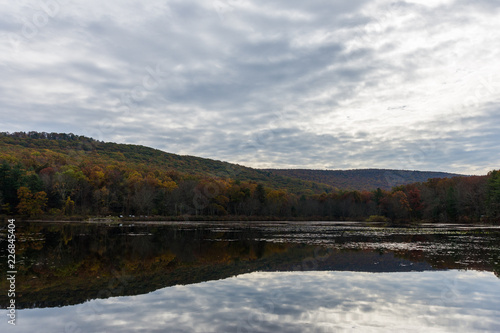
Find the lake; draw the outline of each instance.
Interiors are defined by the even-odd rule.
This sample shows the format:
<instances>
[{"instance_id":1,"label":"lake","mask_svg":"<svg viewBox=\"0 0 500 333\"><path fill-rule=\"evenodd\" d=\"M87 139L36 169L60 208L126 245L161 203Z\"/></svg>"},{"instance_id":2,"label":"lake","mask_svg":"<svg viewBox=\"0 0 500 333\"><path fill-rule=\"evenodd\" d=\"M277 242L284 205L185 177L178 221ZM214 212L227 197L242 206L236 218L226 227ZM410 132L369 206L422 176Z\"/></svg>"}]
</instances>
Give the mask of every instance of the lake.
<instances>
[{"instance_id":1,"label":"lake","mask_svg":"<svg viewBox=\"0 0 500 333\"><path fill-rule=\"evenodd\" d=\"M495 226L439 225L422 225L418 227L385 227L381 224L353 222L244 222L196 223L192 222L115 224L97 223L17 223L16 327L9 325L7 315L0 322L1 332L278 332L381 332L394 331L417 332L500 332L500 228ZM7 280L2 278L0 303L5 310L9 301ZM6 228L3 227L0 255L7 263ZM4 264L2 276L8 275Z\"/></svg>"}]
</instances>

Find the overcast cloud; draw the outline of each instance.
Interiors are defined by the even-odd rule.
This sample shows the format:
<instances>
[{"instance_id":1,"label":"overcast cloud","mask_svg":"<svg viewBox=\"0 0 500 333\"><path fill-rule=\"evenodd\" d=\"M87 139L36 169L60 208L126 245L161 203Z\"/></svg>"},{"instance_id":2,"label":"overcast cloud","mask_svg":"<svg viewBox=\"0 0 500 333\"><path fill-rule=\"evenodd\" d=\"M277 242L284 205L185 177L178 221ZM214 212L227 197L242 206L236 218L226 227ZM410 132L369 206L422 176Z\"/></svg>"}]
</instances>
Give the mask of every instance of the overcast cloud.
<instances>
[{"instance_id":1,"label":"overcast cloud","mask_svg":"<svg viewBox=\"0 0 500 333\"><path fill-rule=\"evenodd\" d=\"M173 153L194 155L256 167L342 169L369 167L445 171L480 175L500 166L499 143L500 139L500 6L497 0L468 1L460 0L362 1L249 1L245 0L100 1L45 0L41 1L0 1L2 16L0 20L0 131L26 131L69 132L90 136L100 140L147 145Z\"/></svg>"}]
</instances>

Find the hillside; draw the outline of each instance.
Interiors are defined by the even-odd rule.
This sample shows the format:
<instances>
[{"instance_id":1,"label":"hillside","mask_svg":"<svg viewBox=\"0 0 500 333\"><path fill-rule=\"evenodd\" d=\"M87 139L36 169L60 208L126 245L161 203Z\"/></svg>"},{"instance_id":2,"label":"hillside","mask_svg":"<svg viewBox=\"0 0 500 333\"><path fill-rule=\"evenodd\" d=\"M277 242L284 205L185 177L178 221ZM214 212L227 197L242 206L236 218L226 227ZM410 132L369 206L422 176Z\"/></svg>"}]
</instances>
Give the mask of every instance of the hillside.
<instances>
[{"instance_id":1,"label":"hillside","mask_svg":"<svg viewBox=\"0 0 500 333\"><path fill-rule=\"evenodd\" d=\"M404 185L414 183L425 182L429 179L436 178L449 178L462 175L442 172L414 171L402 170L378 169L342 170L319 170L297 169L264 169L277 176L290 177L326 184L340 189L349 190L373 190L378 188L388 190L396 186Z\"/></svg>"},{"instance_id":2,"label":"hillside","mask_svg":"<svg viewBox=\"0 0 500 333\"><path fill-rule=\"evenodd\" d=\"M334 189L330 186L283 176L271 175L269 172L226 162L191 156L182 156L139 145L121 144L98 141L87 137L71 134L30 132L12 134L0 133L0 163L4 161L19 163L38 171L46 167L60 167L64 165L70 165L79 166L83 164L91 164L126 167L145 173L160 170L168 173L171 178L183 178L187 177L202 178L217 178L256 182L273 189L285 189L291 193L316 193L329 192Z\"/></svg>"}]
</instances>

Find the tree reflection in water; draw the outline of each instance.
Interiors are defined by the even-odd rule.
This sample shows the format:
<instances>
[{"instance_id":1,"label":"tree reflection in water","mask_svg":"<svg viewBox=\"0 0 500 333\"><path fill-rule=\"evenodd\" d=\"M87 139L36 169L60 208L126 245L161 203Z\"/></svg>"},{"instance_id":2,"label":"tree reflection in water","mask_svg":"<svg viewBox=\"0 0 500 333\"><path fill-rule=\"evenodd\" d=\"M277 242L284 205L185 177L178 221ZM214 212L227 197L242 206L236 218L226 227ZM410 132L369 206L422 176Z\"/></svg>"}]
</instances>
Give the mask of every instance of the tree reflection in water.
<instances>
[{"instance_id":1,"label":"tree reflection in water","mask_svg":"<svg viewBox=\"0 0 500 333\"><path fill-rule=\"evenodd\" d=\"M186 223L117 225L93 224L19 223L17 232L18 284L17 308L53 307L82 303L91 299L143 294L169 286L191 284L226 278L245 273L259 271L275 272L296 271L406 272L451 269L462 269L494 272L499 277L500 228L468 228L453 226L414 228L381 228L359 223L225 223L218 224ZM6 306L8 301L5 295L0 295L1 306ZM2 246L1 256L6 257L6 246ZM0 286L6 289L6 281L1 281Z\"/></svg>"}]
</instances>

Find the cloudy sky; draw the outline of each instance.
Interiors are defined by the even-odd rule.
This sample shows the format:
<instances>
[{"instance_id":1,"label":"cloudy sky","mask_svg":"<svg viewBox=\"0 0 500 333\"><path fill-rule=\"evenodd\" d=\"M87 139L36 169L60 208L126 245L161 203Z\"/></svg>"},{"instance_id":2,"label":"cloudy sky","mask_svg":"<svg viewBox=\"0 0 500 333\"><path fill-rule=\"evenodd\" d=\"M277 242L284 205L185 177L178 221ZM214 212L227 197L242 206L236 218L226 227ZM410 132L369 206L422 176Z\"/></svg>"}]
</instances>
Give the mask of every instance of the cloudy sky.
<instances>
[{"instance_id":1,"label":"cloudy sky","mask_svg":"<svg viewBox=\"0 0 500 333\"><path fill-rule=\"evenodd\" d=\"M447 171L481 175L500 165L500 5L497 0L431 0L271 1L252 0L82 1L56 0L32 1L0 1L0 131L25 131L70 132L108 141L146 145L173 153L195 155L257 167L329 169L382 168Z\"/></svg>"}]
</instances>

